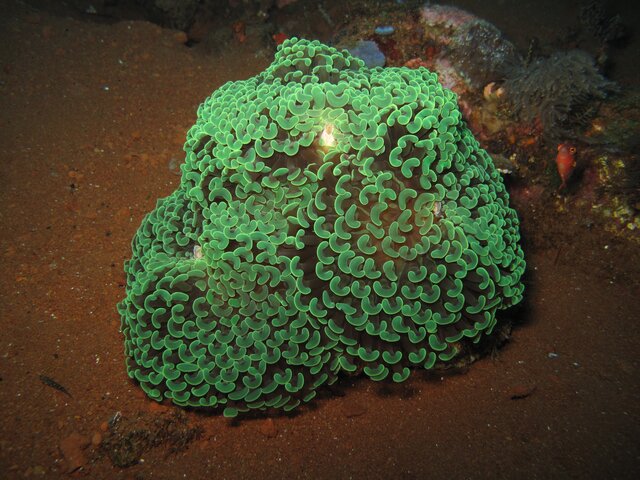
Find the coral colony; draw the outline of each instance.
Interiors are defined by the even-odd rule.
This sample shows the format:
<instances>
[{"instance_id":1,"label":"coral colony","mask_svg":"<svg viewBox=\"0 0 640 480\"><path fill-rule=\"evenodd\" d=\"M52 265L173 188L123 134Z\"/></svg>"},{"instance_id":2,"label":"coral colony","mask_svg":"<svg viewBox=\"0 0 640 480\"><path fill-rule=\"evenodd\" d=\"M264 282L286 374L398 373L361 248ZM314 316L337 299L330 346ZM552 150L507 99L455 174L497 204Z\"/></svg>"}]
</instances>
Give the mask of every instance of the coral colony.
<instances>
[{"instance_id":1,"label":"coral colony","mask_svg":"<svg viewBox=\"0 0 640 480\"><path fill-rule=\"evenodd\" d=\"M519 241L518 220L498 171L462 121L455 95L438 84L436 75L423 68L366 68L362 60L318 42L291 38L279 47L273 63L257 77L225 84L199 106L197 123L188 132L180 187L146 216L132 242L133 256L125 265L127 284L126 297L120 304L128 371L150 397L186 406L223 408L226 417L250 410L282 409L288 411L313 398L320 387L335 382L341 372L358 372L374 380L405 381L413 368L431 369L449 364L496 328L496 313L521 301L525 263Z\"/></svg>"}]
</instances>

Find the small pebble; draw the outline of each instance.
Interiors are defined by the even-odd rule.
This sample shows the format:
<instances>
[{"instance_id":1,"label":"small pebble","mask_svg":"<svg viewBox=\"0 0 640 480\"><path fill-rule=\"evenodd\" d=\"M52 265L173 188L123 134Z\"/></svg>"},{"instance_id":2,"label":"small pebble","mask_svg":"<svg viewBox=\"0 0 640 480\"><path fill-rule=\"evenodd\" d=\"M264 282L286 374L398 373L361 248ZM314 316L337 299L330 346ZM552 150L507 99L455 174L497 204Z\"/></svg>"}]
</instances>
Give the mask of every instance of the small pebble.
<instances>
[{"instance_id":1,"label":"small pebble","mask_svg":"<svg viewBox=\"0 0 640 480\"><path fill-rule=\"evenodd\" d=\"M173 39L178 43L181 44L185 44L188 40L187 34L186 33L182 31L178 31L173 35Z\"/></svg>"},{"instance_id":2,"label":"small pebble","mask_svg":"<svg viewBox=\"0 0 640 480\"><path fill-rule=\"evenodd\" d=\"M171 158L168 163L169 169L172 174L179 176L181 175L181 168L180 170L181 161L174 157L171 157Z\"/></svg>"},{"instance_id":3,"label":"small pebble","mask_svg":"<svg viewBox=\"0 0 640 480\"><path fill-rule=\"evenodd\" d=\"M512 387L509 393L511 399L514 400L523 399L531 395L536 389L536 385L519 384Z\"/></svg>"},{"instance_id":4,"label":"small pebble","mask_svg":"<svg viewBox=\"0 0 640 480\"><path fill-rule=\"evenodd\" d=\"M141 400L145 400L147 399L146 395L142 389L135 389L133 393L132 394L133 397Z\"/></svg>"},{"instance_id":5,"label":"small pebble","mask_svg":"<svg viewBox=\"0 0 640 480\"><path fill-rule=\"evenodd\" d=\"M66 471L69 473L73 472L83 467L87 463L87 459L83 451L88 445L90 441L76 431L60 442L60 449L66 462Z\"/></svg>"},{"instance_id":6,"label":"small pebble","mask_svg":"<svg viewBox=\"0 0 640 480\"><path fill-rule=\"evenodd\" d=\"M273 438L277 436L277 428L273 419L268 417L261 425L259 429L260 433L268 438Z\"/></svg>"},{"instance_id":7,"label":"small pebble","mask_svg":"<svg viewBox=\"0 0 640 480\"><path fill-rule=\"evenodd\" d=\"M68 177L73 180L79 181L80 180L84 177L84 175L74 170L69 170L68 173Z\"/></svg>"},{"instance_id":8,"label":"small pebble","mask_svg":"<svg viewBox=\"0 0 640 480\"><path fill-rule=\"evenodd\" d=\"M32 473L35 475L42 476L46 474L46 470L44 467L40 465L37 465L33 467Z\"/></svg>"},{"instance_id":9,"label":"small pebble","mask_svg":"<svg viewBox=\"0 0 640 480\"><path fill-rule=\"evenodd\" d=\"M386 25L384 26L379 26L375 28L374 32L376 35L383 36L387 36L391 35L395 32L395 28L392 26Z\"/></svg>"},{"instance_id":10,"label":"small pebble","mask_svg":"<svg viewBox=\"0 0 640 480\"><path fill-rule=\"evenodd\" d=\"M171 408L167 406L154 400L150 400L148 403L148 411L152 413L163 413L169 410Z\"/></svg>"},{"instance_id":11,"label":"small pebble","mask_svg":"<svg viewBox=\"0 0 640 480\"><path fill-rule=\"evenodd\" d=\"M101 444L102 440L102 434L98 432L95 432L92 437L91 440L92 445L95 447L99 446Z\"/></svg>"},{"instance_id":12,"label":"small pebble","mask_svg":"<svg viewBox=\"0 0 640 480\"><path fill-rule=\"evenodd\" d=\"M344 416L348 418L352 418L360 416L367 412L367 407L363 404L359 402L355 401L350 402L346 403L343 410Z\"/></svg>"},{"instance_id":13,"label":"small pebble","mask_svg":"<svg viewBox=\"0 0 640 480\"><path fill-rule=\"evenodd\" d=\"M558 354L554 352L549 352L548 354L548 358L550 359L554 359L559 357L559 354Z\"/></svg>"}]
</instances>

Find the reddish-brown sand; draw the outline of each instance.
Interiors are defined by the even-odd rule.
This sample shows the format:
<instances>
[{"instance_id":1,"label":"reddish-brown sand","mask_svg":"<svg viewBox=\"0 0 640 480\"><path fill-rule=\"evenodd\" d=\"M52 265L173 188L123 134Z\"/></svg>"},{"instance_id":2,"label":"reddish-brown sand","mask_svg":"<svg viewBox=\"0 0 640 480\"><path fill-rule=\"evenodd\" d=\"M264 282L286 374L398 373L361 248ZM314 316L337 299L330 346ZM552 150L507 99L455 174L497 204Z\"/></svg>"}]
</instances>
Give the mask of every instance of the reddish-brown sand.
<instances>
[{"instance_id":1,"label":"reddish-brown sand","mask_svg":"<svg viewBox=\"0 0 640 480\"><path fill-rule=\"evenodd\" d=\"M145 451L137 466L116 468L100 444L109 435L105 423L118 411L126 419L149 424L180 409L151 403L126 375L116 304L124 295L122 262L130 255L130 241L144 214L179 184L174 166L181 161L185 132L194 121L197 104L227 80L246 78L262 70L269 60L242 49L211 58L184 47L182 35L144 22L123 22L112 25L89 23L33 11L18 2L3 2L0 53L0 183L1 326L0 337L0 478L63 478L75 460L82 467L71 475L90 478L176 479L181 478L430 478L640 478L638 359L640 304L637 278L629 274L632 246L604 235L572 234L556 240L563 250L529 248L526 300L514 313L517 322L511 340L494 357L480 360L463 373L429 377L417 372L403 385L382 385L369 381L344 379L338 388L291 416L230 420L215 414L186 413L187 426L201 428L202 435L174 453L165 443ZM65 386L71 397L40 382L39 375L45 375Z\"/></svg>"}]
</instances>

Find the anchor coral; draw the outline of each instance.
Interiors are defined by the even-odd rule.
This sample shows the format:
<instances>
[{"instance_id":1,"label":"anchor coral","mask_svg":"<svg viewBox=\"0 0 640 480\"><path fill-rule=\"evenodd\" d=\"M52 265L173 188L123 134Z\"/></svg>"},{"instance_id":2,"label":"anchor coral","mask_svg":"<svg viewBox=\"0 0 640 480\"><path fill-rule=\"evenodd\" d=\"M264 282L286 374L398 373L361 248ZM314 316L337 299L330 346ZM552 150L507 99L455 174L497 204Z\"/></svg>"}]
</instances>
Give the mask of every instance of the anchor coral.
<instances>
[{"instance_id":1,"label":"anchor coral","mask_svg":"<svg viewBox=\"0 0 640 480\"><path fill-rule=\"evenodd\" d=\"M497 312L520 301L523 290L521 279L525 264L519 242L518 221L498 171L462 121L455 95L438 84L436 75L423 68L366 68L361 60L324 44L291 38L278 48L274 62L263 73L244 81L229 82L212 94L198 109L198 119L187 135L180 187L146 216L132 241L133 255L126 263L127 295L119 305L129 373L151 398L197 407L222 406L227 417L253 409L281 408L288 411L313 398L320 387L334 382L340 372L361 372L375 380L405 381L413 366L428 369L447 363L494 330Z\"/></svg>"}]
</instances>

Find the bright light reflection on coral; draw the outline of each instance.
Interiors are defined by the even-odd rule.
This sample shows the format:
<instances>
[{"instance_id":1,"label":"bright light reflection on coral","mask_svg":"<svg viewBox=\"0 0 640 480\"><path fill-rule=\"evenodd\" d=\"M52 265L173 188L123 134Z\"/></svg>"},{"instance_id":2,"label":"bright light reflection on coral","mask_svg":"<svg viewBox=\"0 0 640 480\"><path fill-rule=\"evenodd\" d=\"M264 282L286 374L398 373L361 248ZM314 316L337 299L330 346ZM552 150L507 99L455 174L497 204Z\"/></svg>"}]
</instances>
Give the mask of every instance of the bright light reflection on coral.
<instances>
[{"instance_id":1,"label":"bright light reflection on coral","mask_svg":"<svg viewBox=\"0 0 640 480\"><path fill-rule=\"evenodd\" d=\"M326 124L320 136L319 142L321 147L333 147L337 144L335 138L333 134L334 126L331 124Z\"/></svg>"}]
</instances>

